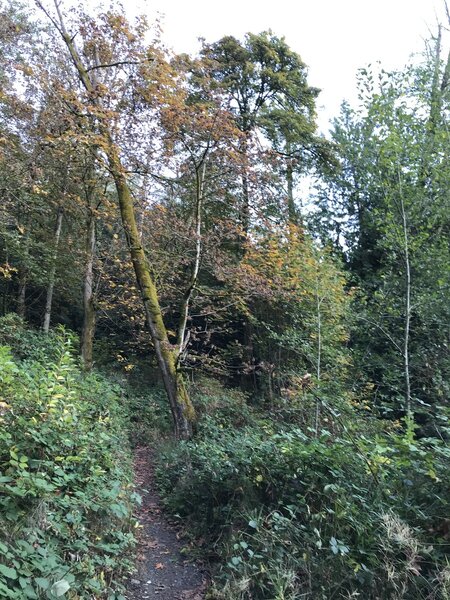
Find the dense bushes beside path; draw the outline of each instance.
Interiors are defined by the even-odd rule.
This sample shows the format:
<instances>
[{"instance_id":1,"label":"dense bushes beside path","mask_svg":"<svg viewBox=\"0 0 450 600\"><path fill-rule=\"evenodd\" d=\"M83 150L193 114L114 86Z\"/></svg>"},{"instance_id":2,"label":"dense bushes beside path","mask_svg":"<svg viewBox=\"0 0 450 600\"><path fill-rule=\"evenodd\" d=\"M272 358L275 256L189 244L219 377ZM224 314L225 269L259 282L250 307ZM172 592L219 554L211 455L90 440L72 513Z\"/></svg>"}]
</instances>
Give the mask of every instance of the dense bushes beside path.
<instances>
[{"instance_id":1,"label":"dense bushes beside path","mask_svg":"<svg viewBox=\"0 0 450 600\"><path fill-rule=\"evenodd\" d=\"M19 600L62 597L73 599L95 598L122 599L120 577L131 565L127 558L134 543L132 509L136 500L131 481L130 453L127 442L126 419L120 388L97 373L85 375L80 372L70 335L61 330L47 336L27 330L18 318L11 316L2 319L0 328L0 366L0 597Z\"/></svg>"},{"instance_id":2,"label":"dense bushes beside path","mask_svg":"<svg viewBox=\"0 0 450 600\"><path fill-rule=\"evenodd\" d=\"M277 600L358 598L371 599L445 599L450 597L448 518L450 511L450 450L443 440L416 438L413 431L399 424L397 428L357 414L346 402L337 400L328 413L328 427L317 432L295 424L295 406L272 406L271 412L250 410L241 394L227 390L216 391L216 397L197 398L205 408L197 437L192 441L168 448L160 456L159 480L166 504L216 556L218 563L216 589L210 597L231 600ZM297 406L298 422L302 422L302 406ZM385 425L391 432L382 432Z\"/></svg>"}]
</instances>

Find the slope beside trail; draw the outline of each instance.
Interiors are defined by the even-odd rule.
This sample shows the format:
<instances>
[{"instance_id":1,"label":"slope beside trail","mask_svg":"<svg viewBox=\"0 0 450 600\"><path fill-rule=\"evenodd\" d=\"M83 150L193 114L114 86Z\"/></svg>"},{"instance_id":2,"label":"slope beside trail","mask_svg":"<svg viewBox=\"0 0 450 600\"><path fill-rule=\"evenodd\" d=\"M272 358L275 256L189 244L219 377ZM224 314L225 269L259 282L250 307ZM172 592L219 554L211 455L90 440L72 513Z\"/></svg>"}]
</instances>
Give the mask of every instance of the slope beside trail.
<instances>
[{"instance_id":1,"label":"slope beside trail","mask_svg":"<svg viewBox=\"0 0 450 600\"><path fill-rule=\"evenodd\" d=\"M146 447L138 447L135 452L134 465L136 485L142 497L142 503L139 509L138 518L142 528L138 541L138 553L137 572L133 574L128 583L127 600L204 600L207 582L206 575L199 566L189 561L181 552L183 545L180 541L176 527L168 522L162 512L159 498L155 490L154 473L151 450Z\"/></svg>"}]
</instances>

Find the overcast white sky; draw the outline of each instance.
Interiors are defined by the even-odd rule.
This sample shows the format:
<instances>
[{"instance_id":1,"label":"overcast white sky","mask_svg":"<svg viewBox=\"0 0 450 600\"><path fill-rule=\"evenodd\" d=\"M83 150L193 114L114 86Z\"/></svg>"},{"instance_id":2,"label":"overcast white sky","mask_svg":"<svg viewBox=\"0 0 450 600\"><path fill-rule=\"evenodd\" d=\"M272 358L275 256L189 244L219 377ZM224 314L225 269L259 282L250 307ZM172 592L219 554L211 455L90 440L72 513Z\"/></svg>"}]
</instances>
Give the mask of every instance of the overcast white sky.
<instances>
[{"instance_id":1,"label":"overcast white sky","mask_svg":"<svg viewBox=\"0 0 450 600\"><path fill-rule=\"evenodd\" d=\"M215 41L226 34L241 38L247 32L259 33L270 28L277 36L285 36L288 43L302 58L309 67L309 83L322 89L318 103L321 128L325 130L328 119L337 115L341 101L346 98L351 100L355 98L355 75L358 68L379 60L386 69L404 66L412 52L421 52L431 30L435 34L438 18L445 24L444 0L271 0L142 0L139 4L139 9L152 17L157 10L162 14L163 38L166 44L177 52L194 52L198 47L197 39L202 36L208 41ZM133 2L133 13L137 8L139 3Z\"/></svg>"}]
</instances>

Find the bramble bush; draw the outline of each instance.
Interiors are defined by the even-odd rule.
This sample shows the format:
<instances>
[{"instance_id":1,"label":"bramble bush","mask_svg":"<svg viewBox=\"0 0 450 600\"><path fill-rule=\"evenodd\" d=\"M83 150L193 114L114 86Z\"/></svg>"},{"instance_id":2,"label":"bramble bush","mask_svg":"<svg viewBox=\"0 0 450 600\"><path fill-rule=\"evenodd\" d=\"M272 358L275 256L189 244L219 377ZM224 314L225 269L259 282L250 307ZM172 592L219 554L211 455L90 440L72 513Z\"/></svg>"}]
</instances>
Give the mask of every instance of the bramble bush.
<instances>
[{"instance_id":1,"label":"bramble bush","mask_svg":"<svg viewBox=\"0 0 450 600\"><path fill-rule=\"evenodd\" d=\"M450 572L447 566L450 450L441 439L417 439L409 426L383 429L384 424L371 417L363 418L344 400L334 402L334 409L327 412L327 426L316 431L294 425L292 411L272 409L271 414L242 405L242 394L225 390L215 390L215 398L197 398L197 404L215 409L203 411L196 439L170 447L161 453L158 480L167 507L198 537L204 539L217 559L216 583L210 597L231 600L243 599L292 600L299 598L322 599L360 597L371 599L448 598L450 593ZM289 420L282 423L278 414L289 414ZM328 407L324 399L322 411Z\"/></svg>"},{"instance_id":2,"label":"bramble bush","mask_svg":"<svg viewBox=\"0 0 450 600\"><path fill-rule=\"evenodd\" d=\"M138 497L133 490L129 449L126 440L126 413L121 397L121 389L97 373L82 374L74 357L72 336L61 329L46 336L26 330L17 317L6 317L0 324L0 343L8 342L12 348L6 345L0 347L0 597L19 600L64 597L74 599L93 598L123 599L120 577L131 568L130 551L133 546L135 523L132 512Z\"/></svg>"}]
</instances>

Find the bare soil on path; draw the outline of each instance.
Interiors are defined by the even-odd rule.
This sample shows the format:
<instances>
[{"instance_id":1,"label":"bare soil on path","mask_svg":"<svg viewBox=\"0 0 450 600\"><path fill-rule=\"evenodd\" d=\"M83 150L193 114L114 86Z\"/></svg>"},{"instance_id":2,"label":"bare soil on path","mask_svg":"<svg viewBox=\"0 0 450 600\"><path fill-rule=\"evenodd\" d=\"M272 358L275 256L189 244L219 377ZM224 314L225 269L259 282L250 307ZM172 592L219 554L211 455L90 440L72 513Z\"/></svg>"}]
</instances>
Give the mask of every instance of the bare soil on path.
<instances>
[{"instance_id":1,"label":"bare soil on path","mask_svg":"<svg viewBox=\"0 0 450 600\"><path fill-rule=\"evenodd\" d=\"M127 600L203 600L205 596L205 590L207 586L207 576L200 566L188 560L187 556L182 553L183 545L180 539L180 534L175 525L169 523L162 511L159 497L155 490L154 471L151 449L145 447L140 447L135 450L134 468L137 488L142 497L142 503L138 512L138 518L142 528L138 541L137 558L137 572L133 574L128 582Z\"/></svg>"}]
</instances>

